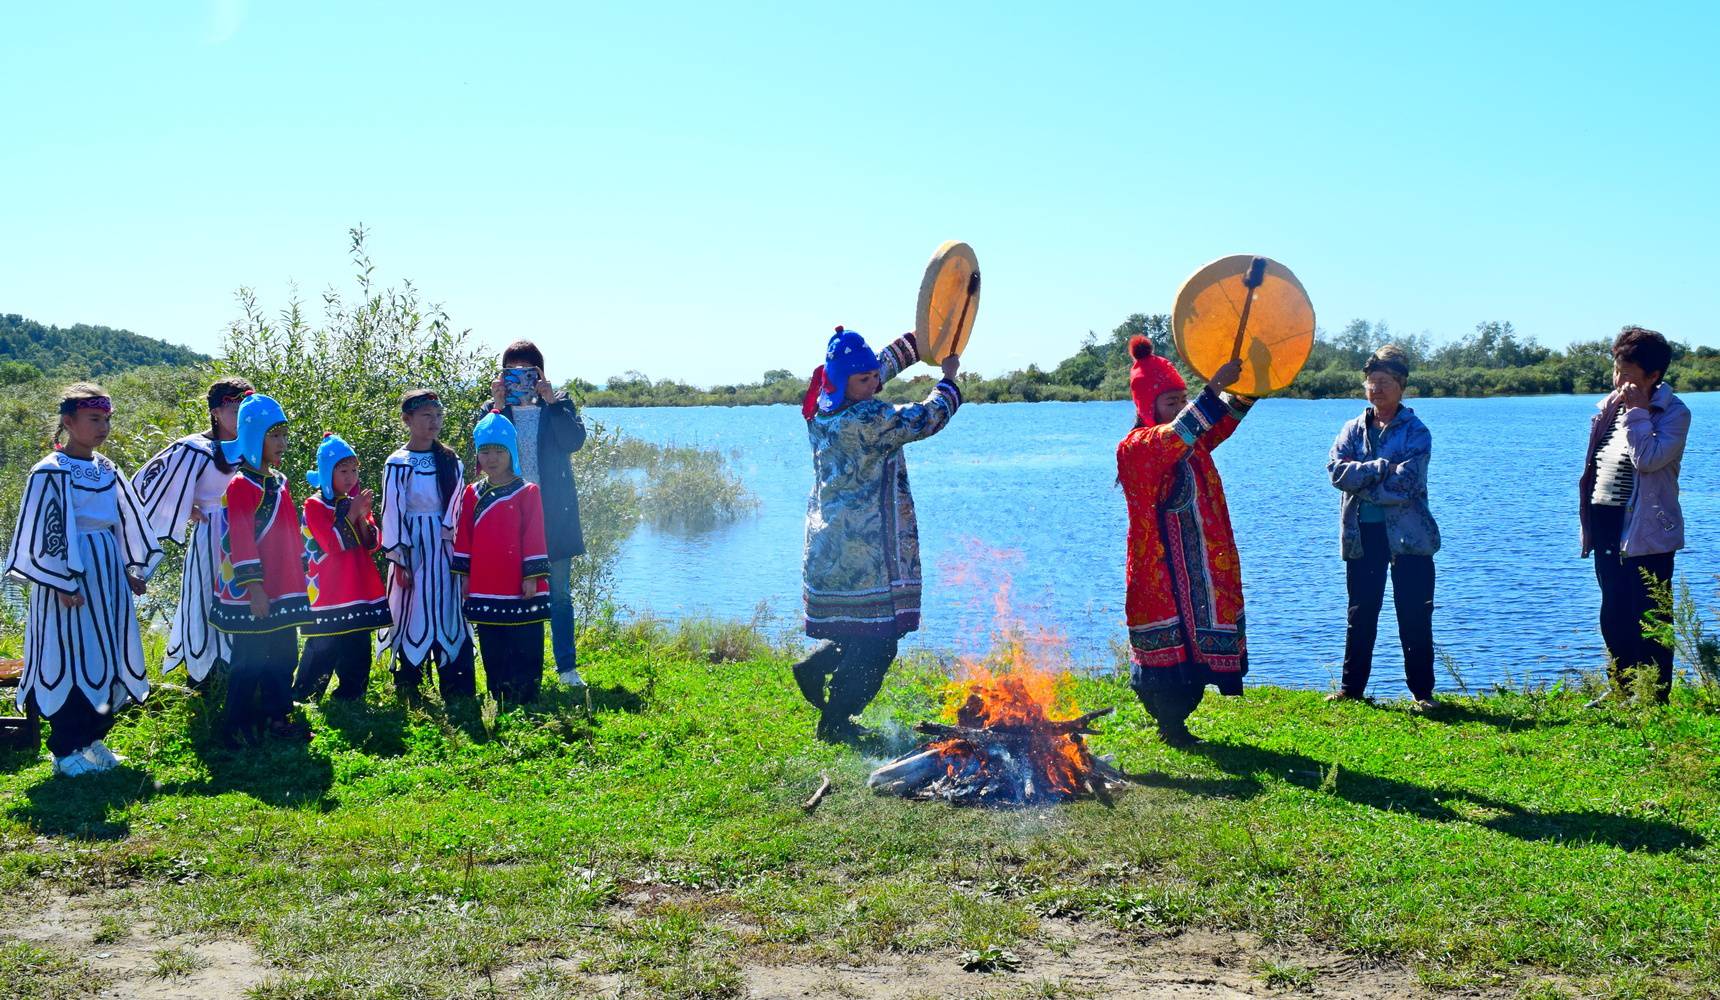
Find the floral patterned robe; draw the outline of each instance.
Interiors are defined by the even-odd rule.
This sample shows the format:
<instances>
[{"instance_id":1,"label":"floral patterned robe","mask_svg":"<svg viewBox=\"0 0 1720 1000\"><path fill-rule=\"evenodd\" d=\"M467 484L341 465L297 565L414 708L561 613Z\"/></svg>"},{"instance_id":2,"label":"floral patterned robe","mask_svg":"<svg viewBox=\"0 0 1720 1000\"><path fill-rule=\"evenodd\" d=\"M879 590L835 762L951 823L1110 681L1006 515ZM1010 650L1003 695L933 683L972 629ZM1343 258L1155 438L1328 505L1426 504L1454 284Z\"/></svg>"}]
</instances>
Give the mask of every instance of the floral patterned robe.
<instances>
[{"instance_id":1,"label":"floral patterned robe","mask_svg":"<svg viewBox=\"0 0 1720 1000\"><path fill-rule=\"evenodd\" d=\"M1129 511L1126 614L1135 673L1145 684L1215 683L1224 694L1239 694L1247 663L1240 566L1222 483L1209 451L1229 437L1253 403L1242 398L1202 391L1171 423L1134 429L1119 443L1116 460Z\"/></svg>"},{"instance_id":2,"label":"floral patterned robe","mask_svg":"<svg viewBox=\"0 0 1720 1000\"><path fill-rule=\"evenodd\" d=\"M954 383L941 380L923 403L897 406L876 398L807 420L815 467L815 482L808 501L803 569L806 634L817 639L866 636L897 638L920 627L921 575L916 516L902 448L906 443L929 437L945 427L962 400ZM886 382L920 357L912 334L879 351L880 379Z\"/></svg>"}]
</instances>

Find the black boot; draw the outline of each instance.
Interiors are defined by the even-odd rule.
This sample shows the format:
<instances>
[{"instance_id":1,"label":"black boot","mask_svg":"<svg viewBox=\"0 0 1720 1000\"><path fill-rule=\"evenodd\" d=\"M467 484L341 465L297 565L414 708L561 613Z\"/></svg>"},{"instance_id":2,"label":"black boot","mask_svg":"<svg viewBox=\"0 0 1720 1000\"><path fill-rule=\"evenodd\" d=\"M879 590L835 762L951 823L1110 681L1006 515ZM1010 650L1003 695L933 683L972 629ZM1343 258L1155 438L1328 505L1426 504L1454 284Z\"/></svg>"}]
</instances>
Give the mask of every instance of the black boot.
<instances>
[{"instance_id":1,"label":"black boot","mask_svg":"<svg viewBox=\"0 0 1720 1000\"><path fill-rule=\"evenodd\" d=\"M842 657L841 648L834 643L825 643L806 658L791 668L794 679L801 694L814 707L822 710L826 704L825 686L836 669Z\"/></svg>"}]
</instances>

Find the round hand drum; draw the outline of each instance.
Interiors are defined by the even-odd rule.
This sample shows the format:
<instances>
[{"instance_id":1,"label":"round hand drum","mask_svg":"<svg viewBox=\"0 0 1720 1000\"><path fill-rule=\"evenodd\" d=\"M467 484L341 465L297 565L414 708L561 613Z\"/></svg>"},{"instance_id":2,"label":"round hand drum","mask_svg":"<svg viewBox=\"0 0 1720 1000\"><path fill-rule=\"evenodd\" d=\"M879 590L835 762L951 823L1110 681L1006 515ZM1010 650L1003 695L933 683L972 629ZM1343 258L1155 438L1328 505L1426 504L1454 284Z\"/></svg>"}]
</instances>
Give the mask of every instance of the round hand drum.
<instances>
[{"instance_id":1,"label":"round hand drum","mask_svg":"<svg viewBox=\"0 0 1720 1000\"><path fill-rule=\"evenodd\" d=\"M1184 283L1177 296L1172 319L1173 341L1180 355L1201 377L1210 379L1216 370L1234 357L1242 361L1241 373L1231 390L1256 398L1289 386L1306 362L1314 342L1315 314L1305 289L1290 270L1274 260L1242 254L1217 259L1198 270ZM1256 288L1248 288L1255 260L1265 263Z\"/></svg>"},{"instance_id":2,"label":"round hand drum","mask_svg":"<svg viewBox=\"0 0 1720 1000\"><path fill-rule=\"evenodd\" d=\"M962 354L971 335L980 299L980 274L976 256L971 248L964 242L948 241L940 246L927 266L918 297L915 333L922 360L937 366L949 354Z\"/></svg>"}]
</instances>

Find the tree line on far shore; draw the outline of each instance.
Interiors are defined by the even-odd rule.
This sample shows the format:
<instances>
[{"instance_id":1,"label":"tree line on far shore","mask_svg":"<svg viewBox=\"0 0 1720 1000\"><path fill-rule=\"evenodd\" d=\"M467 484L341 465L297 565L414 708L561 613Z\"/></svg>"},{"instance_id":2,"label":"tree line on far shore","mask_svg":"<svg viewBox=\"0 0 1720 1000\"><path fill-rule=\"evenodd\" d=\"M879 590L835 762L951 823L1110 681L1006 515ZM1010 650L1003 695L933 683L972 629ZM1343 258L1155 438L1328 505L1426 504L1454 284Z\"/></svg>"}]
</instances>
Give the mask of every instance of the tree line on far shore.
<instances>
[{"instance_id":1,"label":"tree line on far shore","mask_svg":"<svg viewBox=\"0 0 1720 1000\"><path fill-rule=\"evenodd\" d=\"M1410 395L1426 397L1474 397L1605 392L1611 387L1610 337L1576 342L1559 351L1517 334L1510 322L1489 321L1478 324L1471 335L1437 346L1427 334L1395 335L1385 321L1355 320L1335 335L1319 333L1307 363L1293 385L1278 396L1309 399L1358 397L1361 365L1372 351L1389 341L1405 349L1413 364ZM1171 341L1169 315L1130 315L1104 339L1090 332L1078 352L1048 370L1035 365L993 378L967 371L958 377L966 400L985 402L1122 400L1128 398L1128 342L1136 333L1151 336L1160 353L1175 360L1193 386L1202 381L1180 363ZM670 379L654 379L634 370L600 384L576 378L569 386L587 406L767 405L800 403L811 373L777 369L765 372L758 382L702 388ZM1720 349L1673 342L1674 360L1668 378L1679 391L1720 390ZM881 395L894 402L923 397L934 379L930 372L890 383Z\"/></svg>"}]
</instances>

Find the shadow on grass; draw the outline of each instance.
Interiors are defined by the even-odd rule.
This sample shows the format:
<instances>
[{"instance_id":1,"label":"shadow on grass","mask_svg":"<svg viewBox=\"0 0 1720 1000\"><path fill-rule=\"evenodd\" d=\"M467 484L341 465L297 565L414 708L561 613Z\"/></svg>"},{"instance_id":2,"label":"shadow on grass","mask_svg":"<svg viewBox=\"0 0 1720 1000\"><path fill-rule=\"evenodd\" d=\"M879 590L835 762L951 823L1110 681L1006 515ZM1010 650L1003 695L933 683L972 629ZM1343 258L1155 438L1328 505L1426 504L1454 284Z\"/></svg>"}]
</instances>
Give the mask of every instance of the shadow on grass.
<instances>
[{"instance_id":1,"label":"shadow on grass","mask_svg":"<svg viewBox=\"0 0 1720 1000\"><path fill-rule=\"evenodd\" d=\"M210 744L200 744L197 749L210 776L206 781L167 784L160 787L160 792L180 795L218 795L236 792L246 794L269 806L291 806L322 801L333 784L333 769L330 759L300 742L269 738L256 747L233 750Z\"/></svg>"},{"instance_id":2,"label":"shadow on grass","mask_svg":"<svg viewBox=\"0 0 1720 1000\"><path fill-rule=\"evenodd\" d=\"M587 691L593 713L604 711L622 712L632 714L643 712L647 706L645 700L638 692L621 685L592 685L585 689L572 689L556 684L553 699L556 704L565 700L566 705L584 708Z\"/></svg>"},{"instance_id":3,"label":"shadow on grass","mask_svg":"<svg viewBox=\"0 0 1720 1000\"><path fill-rule=\"evenodd\" d=\"M405 706L394 699L381 705L335 699L323 699L318 706L323 722L328 728L337 732L350 747L369 756L381 758L401 757L407 753L407 716Z\"/></svg>"},{"instance_id":4,"label":"shadow on grass","mask_svg":"<svg viewBox=\"0 0 1720 1000\"><path fill-rule=\"evenodd\" d=\"M91 840L115 840L124 838L130 831L129 822L114 817L114 812L151 797L158 791L151 775L135 767L123 765L107 772L70 778L50 776L23 791L25 802L10 809L9 816L40 834Z\"/></svg>"},{"instance_id":5,"label":"shadow on grass","mask_svg":"<svg viewBox=\"0 0 1720 1000\"><path fill-rule=\"evenodd\" d=\"M1263 773L1308 791L1322 791L1352 803L1438 822L1468 822L1524 840L1549 840L1582 844L1599 843L1630 851L1658 853L1706 846L1706 838L1677 824L1656 820L1626 817L1593 810L1539 812L1504 800L1457 789L1435 789L1409 782L1340 769L1328 784L1329 764L1304 755L1267 750L1246 744L1212 742L1199 744L1187 752L1207 759L1229 776L1223 777L1186 777L1157 774L1130 774L1130 779L1147 786L1175 789L1195 794L1248 800L1266 791ZM1452 807L1461 802L1469 813L1486 815L1479 820Z\"/></svg>"},{"instance_id":6,"label":"shadow on grass","mask_svg":"<svg viewBox=\"0 0 1720 1000\"><path fill-rule=\"evenodd\" d=\"M325 809L333 805L324 798L334 782L332 766L328 758L314 754L304 744L270 740L260 746L238 751L199 746L198 751L210 776L205 781L161 783L149 772L128 763L104 773L68 778L50 776L23 790L24 802L9 809L8 817L43 835L93 840L118 840L130 835L130 824L123 814L129 807L161 795L218 795L234 792L246 794L269 806L291 806L314 803Z\"/></svg>"},{"instance_id":7,"label":"shadow on grass","mask_svg":"<svg viewBox=\"0 0 1720 1000\"><path fill-rule=\"evenodd\" d=\"M1478 723L1506 731L1567 727L1577 720L1564 716L1535 715L1526 717L1519 711L1503 708L1493 708L1473 703L1441 700L1426 716L1434 721L1452 723ZM1583 721L1619 726L1618 720L1602 717Z\"/></svg>"}]
</instances>

